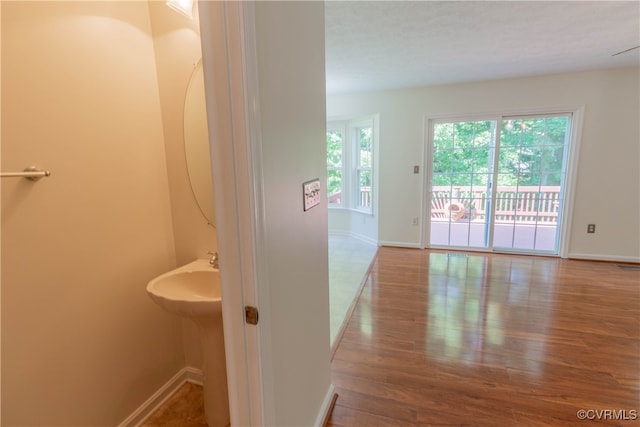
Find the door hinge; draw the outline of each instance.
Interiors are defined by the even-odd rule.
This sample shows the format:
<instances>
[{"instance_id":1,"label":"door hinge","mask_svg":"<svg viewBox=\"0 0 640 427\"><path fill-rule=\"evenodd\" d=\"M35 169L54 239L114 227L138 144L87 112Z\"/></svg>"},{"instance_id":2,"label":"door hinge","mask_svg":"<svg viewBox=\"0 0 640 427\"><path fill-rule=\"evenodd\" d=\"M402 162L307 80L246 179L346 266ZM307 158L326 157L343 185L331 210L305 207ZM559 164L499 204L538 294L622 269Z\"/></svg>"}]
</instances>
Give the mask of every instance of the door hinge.
<instances>
[{"instance_id":1,"label":"door hinge","mask_svg":"<svg viewBox=\"0 0 640 427\"><path fill-rule=\"evenodd\" d=\"M258 310L256 307L250 306L245 306L245 319L246 323L254 325L257 325L259 316L258 314Z\"/></svg>"}]
</instances>

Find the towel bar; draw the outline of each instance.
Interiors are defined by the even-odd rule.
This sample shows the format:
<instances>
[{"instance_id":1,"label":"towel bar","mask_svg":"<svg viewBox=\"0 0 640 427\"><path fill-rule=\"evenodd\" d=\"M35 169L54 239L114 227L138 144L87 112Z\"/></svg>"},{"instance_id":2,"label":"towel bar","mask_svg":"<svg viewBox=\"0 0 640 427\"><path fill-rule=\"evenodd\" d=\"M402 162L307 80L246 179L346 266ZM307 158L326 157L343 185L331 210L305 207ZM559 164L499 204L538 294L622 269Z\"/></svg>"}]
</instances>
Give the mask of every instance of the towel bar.
<instances>
[{"instance_id":1,"label":"towel bar","mask_svg":"<svg viewBox=\"0 0 640 427\"><path fill-rule=\"evenodd\" d=\"M30 180L36 181L43 177L48 177L52 174L47 170L41 170L35 167L36 166L26 167L23 172L12 172L0 173L0 178L11 177L23 177Z\"/></svg>"}]
</instances>

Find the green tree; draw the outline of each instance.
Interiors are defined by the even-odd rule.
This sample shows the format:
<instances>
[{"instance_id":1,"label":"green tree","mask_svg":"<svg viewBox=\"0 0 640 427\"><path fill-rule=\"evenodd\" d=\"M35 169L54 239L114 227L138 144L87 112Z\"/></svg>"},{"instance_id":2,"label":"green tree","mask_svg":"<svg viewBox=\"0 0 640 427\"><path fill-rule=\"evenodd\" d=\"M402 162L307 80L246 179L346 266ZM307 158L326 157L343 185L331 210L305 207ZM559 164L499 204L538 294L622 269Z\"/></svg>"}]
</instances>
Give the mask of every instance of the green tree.
<instances>
[{"instance_id":1,"label":"green tree","mask_svg":"<svg viewBox=\"0 0 640 427\"><path fill-rule=\"evenodd\" d=\"M464 122L435 124L434 130L433 177L433 185L467 186L486 185L489 171L489 163L493 138L493 123L488 120L483 122Z\"/></svg>"},{"instance_id":2,"label":"green tree","mask_svg":"<svg viewBox=\"0 0 640 427\"><path fill-rule=\"evenodd\" d=\"M531 186L544 185L555 186L561 184L563 169L564 152L569 122L568 117L560 116L559 117L504 120L501 129L501 151L500 166L502 171L508 173L511 177L509 183L503 185L514 185Z\"/></svg>"},{"instance_id":3,"label":"green tree","mask_svg":"<svg viewBox=\"0 0 640 427\"><path fill-rule=\"evenodd\" d=\"M372 133L373 129L370 127L358 128L358 176L359 187L371 187L372 149Z\"/></svg>"},{"instance_id":4,"label":"green tree","mask_svg":"<svg viewBox=\"0 0 640 427\"><path fill-rule=\"evenodd\" d=\"M342 173L341 169L342 165L343 147L343 136L342 131L336 130L331 130L327 132L327 163L328 171L327 180L328 196L341 193L342 189Z\"/></svg>"},{"instance_id":5,"label":"green tree","mask_svg":"<svg viewBox=\"0 0 640 427\"><path fill-rule=\"evenodd\" d=\"M498 186L515 186L560 185L562 177L564 152L569 122L568 117L557 117L516 119L504 120L501 124L499 161L498 168ZM486 186L492 172L494 145L494 126L492 121L443 123L434 125L433 185L460 186Z\"/></svg>"}]
</instances>

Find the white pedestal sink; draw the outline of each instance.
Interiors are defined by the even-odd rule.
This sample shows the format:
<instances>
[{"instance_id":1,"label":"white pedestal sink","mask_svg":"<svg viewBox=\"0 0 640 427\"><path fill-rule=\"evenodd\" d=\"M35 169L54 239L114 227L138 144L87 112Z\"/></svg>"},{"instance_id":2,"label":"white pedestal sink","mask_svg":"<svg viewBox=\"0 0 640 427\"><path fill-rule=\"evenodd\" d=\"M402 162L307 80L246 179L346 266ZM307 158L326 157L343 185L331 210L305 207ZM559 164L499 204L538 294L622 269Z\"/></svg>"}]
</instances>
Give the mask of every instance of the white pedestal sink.
<instances>
[{"instance_id":1,"label":"white pedestal sink","mask_svg":"<svg viewBox=\"0 0 640 427\"><path fill-rule=\"evenodd\" d=\"M171 313L190 318L196 323L199 330L202 350L203 368L204 379L203 384L205 415L209 427L226 427L230 424L224 341L222 322L221 295L219 277L219 270L212 267L206 259L199 259L160 276L149 282L146 289L151 298L160 306Z\"/></svg>"}]
</instances>

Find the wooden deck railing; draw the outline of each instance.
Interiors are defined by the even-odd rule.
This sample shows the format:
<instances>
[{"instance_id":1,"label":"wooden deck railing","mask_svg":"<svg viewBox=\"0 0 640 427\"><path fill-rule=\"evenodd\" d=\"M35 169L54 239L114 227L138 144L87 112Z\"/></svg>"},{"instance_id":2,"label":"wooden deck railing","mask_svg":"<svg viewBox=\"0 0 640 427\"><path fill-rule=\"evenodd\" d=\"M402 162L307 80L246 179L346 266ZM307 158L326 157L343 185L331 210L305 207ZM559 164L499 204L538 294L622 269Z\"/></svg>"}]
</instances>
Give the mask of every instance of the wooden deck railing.
<instances>
[{"instance_id":1,"label":"wooden deck railing","mask_svg":"<svg viewBox=\"0 0 640 427\"><path fill-rule=\"evenodd\" d=\"M511 222L556 224L558 215L560 186L502 186L497 187L495 217L495 222ZM480 221L484 222L486 219L488 198L486 189L475 187L464 187L434 186L432 190L431 217L435 220L447 220L460 221L465 220Z\"/></svg>"},{"instance_id":2,"label":"wooden deck railing","mask_svg":"<svg viewBox=\"0 0 640 427\"><path fill-rule=\"evenodd\" d=\"M371 207L371 187L360 187L360 202L359 206L368 208Z\"/></svg>"}]
</instances>

